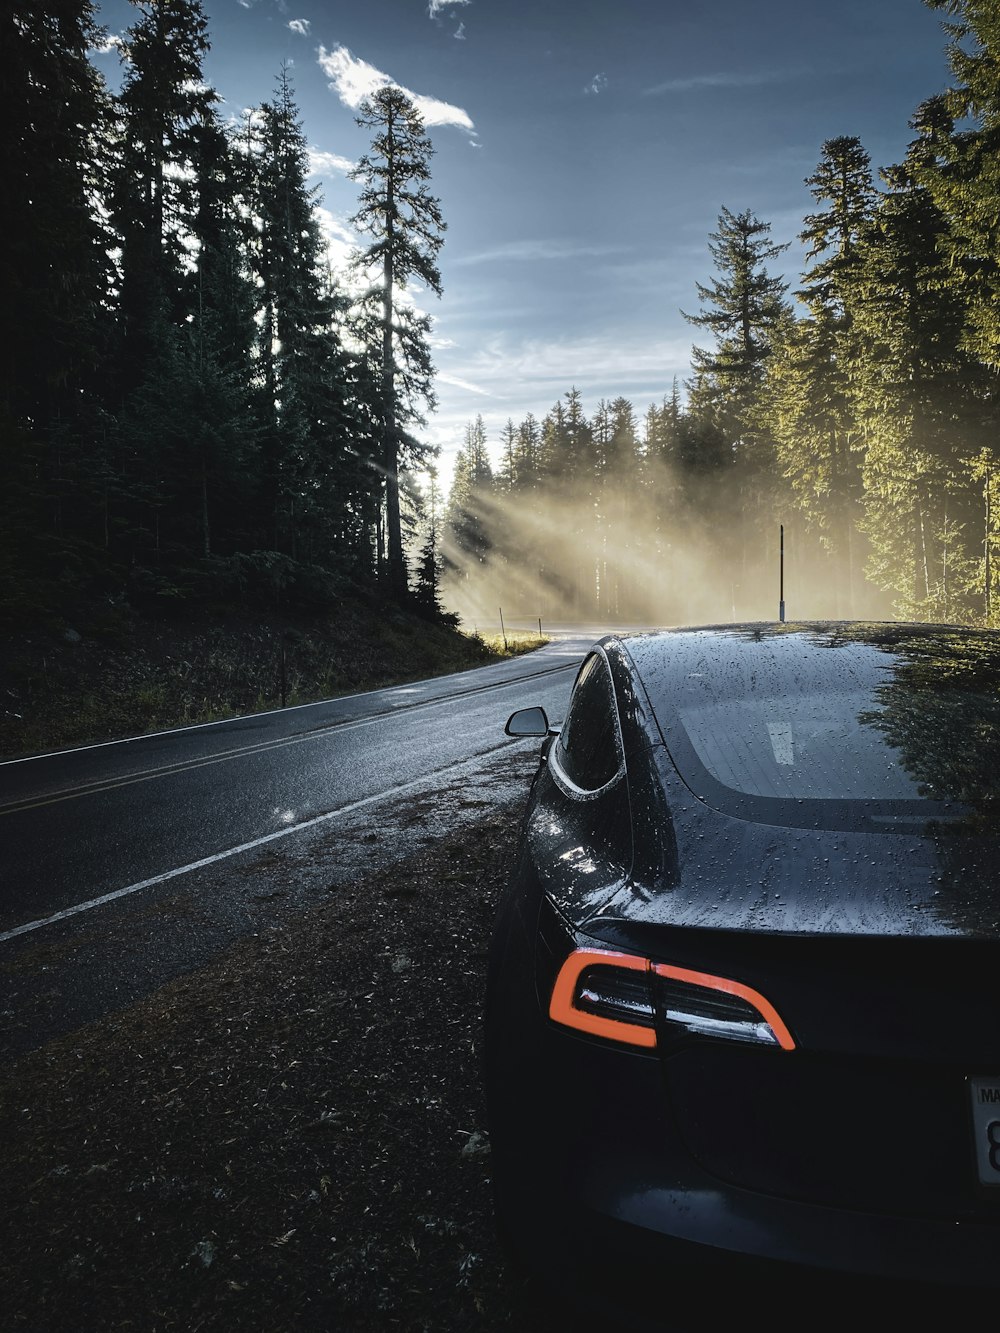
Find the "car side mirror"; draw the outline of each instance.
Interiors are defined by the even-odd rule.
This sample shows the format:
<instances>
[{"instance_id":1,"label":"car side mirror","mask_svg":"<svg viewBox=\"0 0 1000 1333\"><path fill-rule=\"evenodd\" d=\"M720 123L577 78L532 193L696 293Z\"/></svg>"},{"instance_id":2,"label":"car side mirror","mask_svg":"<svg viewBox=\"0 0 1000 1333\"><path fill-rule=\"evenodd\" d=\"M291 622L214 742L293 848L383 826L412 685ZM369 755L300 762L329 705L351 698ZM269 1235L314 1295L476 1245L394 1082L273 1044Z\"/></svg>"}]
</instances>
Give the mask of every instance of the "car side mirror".
<instances>
[{"instance_id":1,"label":"car side mirror","mask_svg":"<svg viewBox=\"0 0 1000 1333\"><path fill-rule=\"evenodd\" d=\"M516 711L509 718L505 727L505 734L514 737L544 737L550 734L550 730L547 716L543 707L536 706Z\"/></svg>"}]
</instances>

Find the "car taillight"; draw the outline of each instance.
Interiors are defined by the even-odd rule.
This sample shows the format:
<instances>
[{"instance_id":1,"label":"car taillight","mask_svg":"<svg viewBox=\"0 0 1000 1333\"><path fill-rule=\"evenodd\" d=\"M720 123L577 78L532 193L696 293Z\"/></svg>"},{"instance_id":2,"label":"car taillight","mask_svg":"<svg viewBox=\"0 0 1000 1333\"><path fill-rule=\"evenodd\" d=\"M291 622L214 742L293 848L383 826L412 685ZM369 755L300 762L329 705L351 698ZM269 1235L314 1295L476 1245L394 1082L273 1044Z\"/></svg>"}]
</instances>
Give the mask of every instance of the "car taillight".
<instances>
[{"instance_id":1,"label":"car taillight","mask_svg":"<svg viewBox=\"0 0 1000 1333\"><path fill-rule=\"evenodd\" d=\"M667 1023L697 1035L777 1046L787 1051L795 1048L794 1039L774 1007L758 991L734 980L612 951L580 949L568 955L556 978L548 1013L554 1022L597 1036L649 1049L656 1047L656 1018L658 1011Z\"/></svg>"}]
</instances>

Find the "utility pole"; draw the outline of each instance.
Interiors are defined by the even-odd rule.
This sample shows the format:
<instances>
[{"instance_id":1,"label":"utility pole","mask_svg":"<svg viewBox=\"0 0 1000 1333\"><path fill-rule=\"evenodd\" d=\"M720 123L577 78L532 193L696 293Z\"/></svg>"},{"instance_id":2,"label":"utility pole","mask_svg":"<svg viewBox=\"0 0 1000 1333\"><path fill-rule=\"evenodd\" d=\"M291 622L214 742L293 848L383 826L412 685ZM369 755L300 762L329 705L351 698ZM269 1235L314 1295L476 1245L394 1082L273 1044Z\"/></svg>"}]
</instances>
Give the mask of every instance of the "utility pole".
<instances>
[{"instance_id":1,"label":"utility pole","mask_svg":"<svg viewBox=\"0 0 1000 1333\"><path fill-rule=\"evenodd\" d=\"M784 530L783 523L780 527L779 581L779 621L784 624L785 621L784 578Z\"/></svg>"}]
</instances>

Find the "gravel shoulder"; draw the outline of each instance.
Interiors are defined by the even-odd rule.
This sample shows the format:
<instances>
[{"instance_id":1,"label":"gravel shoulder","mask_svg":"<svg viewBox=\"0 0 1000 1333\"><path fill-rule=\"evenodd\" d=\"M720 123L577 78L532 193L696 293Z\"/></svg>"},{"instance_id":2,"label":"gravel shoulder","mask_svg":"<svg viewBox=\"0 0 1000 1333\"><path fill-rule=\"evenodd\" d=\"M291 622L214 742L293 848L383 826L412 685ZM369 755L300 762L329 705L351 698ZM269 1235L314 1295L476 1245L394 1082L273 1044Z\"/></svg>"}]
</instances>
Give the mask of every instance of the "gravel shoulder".
<instances>
[{"instance_id":1,"label":"gravel shoulder","mask_svg":"<svg viewBox=\"0 0 1000 1333\"><path fill-rule=\"evenodd\" d=\"M408 1330L543 1330L552 1327L536 1293L506 1269L494 1239L480 1064L480 1028L488 942L497 899L507 875L522 799L493 809L393 866L343 882L318 906L229 948L207 966L10 1063L0 1076L1 1191L6 1202L0 1227L0 1296L6 1329L57 1330Z\"/></svg>"}]
</instances>

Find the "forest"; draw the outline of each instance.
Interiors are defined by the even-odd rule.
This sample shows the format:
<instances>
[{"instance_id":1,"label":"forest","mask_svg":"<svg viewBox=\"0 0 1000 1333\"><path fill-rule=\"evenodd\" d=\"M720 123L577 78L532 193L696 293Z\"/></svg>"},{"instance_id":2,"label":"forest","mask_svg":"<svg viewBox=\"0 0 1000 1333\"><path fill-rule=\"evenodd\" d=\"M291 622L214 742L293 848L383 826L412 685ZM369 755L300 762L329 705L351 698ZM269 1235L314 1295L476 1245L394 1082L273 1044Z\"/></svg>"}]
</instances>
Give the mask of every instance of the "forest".
<instances>
[{"instance_id":1,"label":"forest","mask_svg":"<svg viewBox=\"0 0 1000 1333\"><path fill-rule=\"evenodd\" d=\"M797 618L862 616L1000 624L1000 414L1000 1L925 0L944 14L952 86L921 103L912 118L913 139L903 161L876 174L860 139L844 135L827 139L807 185L816 207L801 223L808 264L794 293L775 270L784 246L772 243L767 221L723 207L709 245L715 276L691 293L697 344L683 394L676 383L641 416L626 398L598 402L589 416L575 386L542 418L509 419L491 453L481 418L468 425L443 523L446 599L470 618L495 618L498 604L517 614L657 623L777 618L780 532L784 527L788 607Z\"/></svg>"},{"instance_id":2,"label":"forest","mask_svg":"<svg viewBox=\"0 0 1000 1333\"><path fill-rule=\"evenodd\" d=\"M423 508L413 472L428 453L415 434L434 402L427 319L400 297L409 278L440 291L436 259L445 227L428 185L432 147L411 101L398 88L381 88L359 107L358 123L371 131L371 148L351 173L359 188L353 282L331 272L309 171L308 149L287 69L280 70L273 96L234 121L221 118L218 95L203 79L210 38L201 0L135 0L135 23L120 39L122 85L112 95L90 57L106 38L89 0L15 1L3 16L4 203L0 260L7 350L0 371L0 616L17 626L90 602L125 603L135 609L232 603L303 610L327 607L343 594L372 592L438 619L435 553L405 552Z\"/></svg>"},{"instance_id":3,"label":"forest","mask_svg":"<svg viewBox=\"0 0 1000 1333\"><path fill-rule=\"evenodd\" d=\"M14 1L3 17L4 202L0 284L8 350L0 365L0 618L19 626L92 600L150 609L214 602L324 609L346 593L376 596L440 619L445 604L474 619L502 604L526 616L658 621L775 617L779 524L785 532L790 603L796 616L884 616L999 623L1000 508L997 371L1000 366L1000 0L924 0L944 16L951 82L917 107L905 160L877 173L857 137L830 137L807 184L816 206L801 224L809 262L793 292L765 219L724 206L708 243L715 276L693 290L688 318L697 332L690 377L638 412L624 397L589 405L575 386L542 417L509 422L494 442L479 419L469 424L446 502L420 431L435 403L428 319L403 298L408 280L439 294L444 221L430 189L432 147L412 102L392 86L372 95L358 113L372 146L356 167L358 248L349 282L329 268L293 85L281 70L272 96L231 123L203 74L210 39L201 0L134 0L135 24L121 37L121 87L109 91L90 56L105 38L89 0Z\"/></svg>"}]
</instances>

